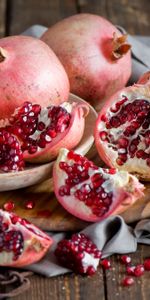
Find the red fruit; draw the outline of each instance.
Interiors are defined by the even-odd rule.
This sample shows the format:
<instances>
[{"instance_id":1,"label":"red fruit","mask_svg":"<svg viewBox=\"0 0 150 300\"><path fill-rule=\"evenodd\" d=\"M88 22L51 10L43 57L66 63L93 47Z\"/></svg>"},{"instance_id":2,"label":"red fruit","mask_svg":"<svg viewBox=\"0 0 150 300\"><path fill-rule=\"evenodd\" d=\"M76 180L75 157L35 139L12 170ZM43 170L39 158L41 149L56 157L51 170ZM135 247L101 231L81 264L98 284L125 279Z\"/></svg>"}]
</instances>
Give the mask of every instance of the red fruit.
<instances>
[{"instance_id":1,"label":"red fruit","mask_svg":"<svg viewBox=\"0 0 150 300\"><path fill-rule=\"evenodd\" d=\"M65 19L52 26L46 31L42 37L42 40L50 46L59 58L65 68L69 78L70 82L71 91L75 94L92 103L97 107L102 107L104 101L114 93L125 86L131 74L131 55L129 50L130 48L126 41L127 36L120 33L115 26L105 19L99 16L90 14L78 14Z\"/></svg>"},{"instance_id":2,"label":"red fruit","mask_svg":"<svg viewBox=\"0 0 150 300\"><path fill-rule=\"evenodd\" d=\"M51 245L53 240L47 235L35 226L26 220L19 217L13 213L9 213L0 209L0 266L7 266L20 267L28 265L36 262L40 260L45 254Z\"/></svg>"},{"instance_id":3,"label":"red fruit","mask_svg":"<svg viewBox=\"0 0 150 300\"><path fill-rule=\"evenodd\" d=\"M135 282L133 278L131 277L125 277L122 281L122 285L125 286L130 286L134 284Z\"/></svg>"},{"instance_id":4,"label":"red fruit","mask_svg":"<svg viewBox=\"0 0 150 300\"><path fill-rule=\"evenodd\" d=\"M145 270L150 271L150 258L146 258L148 259L145 259L144 264L144 266Z\"/></svg>"},{"instance_id":5,"label":"red fruit","mask_svg":"<svg viewBox=\"0 0 150 300\"><path fill-rule=\"evenodd\" d=\"M131 257L126 255L122 255L121 257L121 261L123 264L127 264L126 265L131 263Z\"/></svg>"},{"instance_id":6,"label":"red fruit","mask_svg":"<svg viewBox=\"0 0 150 300\"><path fill-rule=\"evenodd\" d=\"M83 135L85 123L85 118L88 113L89 109L88 105L74 103L72 104L65 102L59 106L50 106L50 107L41 109L41 106L37 104L32 105L30 102L25 102L22 106L16 109L14 113L7 122L7 126L0 131L0 150L3 149L0 153L0 167L2 171L21 170L24 165L22 159L35 163L44 162L48 162L56 157L61 147L67 147L71 149L79 143ZM5 146L4 141L6 141L6 145L9 146L5 151ZM21 145L16 141L16 137L20 141ZM8 142L11 136L12 143Z\"/></svg>"},{"instance_id":7,"label":"red fruit","mask_svg":"<svg viewBox=\"0 0 150 300\"><path fill-rule=\"evenodd\" d=\"M69 91L69 83L67 75L61 63L51 49L44 43L36 38L24 36L14 36L10 37L7 37L0 40L0 93L1 97L0 106L0 110L1 118L6 118L12 114L15 108L22 105L25 100L34 103L39 103L42 107L46 107L51 104L58 105L68 99Z\"/></svg>"},{"instance_id":8,"label":"red fruit","mask_svg":"<svg viewBox=\"0 0 150 300\"><path fill-rule=\"evenodd\" d=\"M65 239L59 242L55 251L55 255L56 255L58 260L63 266L72 270L77 273L83 274L92 275L96 272L101 256L101 251L99 251L95 244L84 234L82 233L78 233L80 234L73 234L71 238L72 239L67 240Z\"/></svg>"},{"instance_id":9,"label":"red fruit","mask_svg":"<svg viewBox=\"0 0 150 300\"><path fill-rule=\"evenodd\" d=\"M138 277L142 276L144 274L145 268L144 270L144 265L140 265L142 264L135 266L134 273L135 276Z\"/></svg>"},{"instance_id":10,"label":"red fruit","mask_svg":"<svg viewBox=\"0 0 150 300\"><path fill-rule=\"evenodd\" d=\"M139 183L138 179L131 175L127 172L123 171L112 170L99 168L86 158L72 151L68 151L67 149L62 149L54 165L53 176L55 193L58 200L65 209L78 218L88 221L96 221L104 219L110 215L119 213L125 210L132 204L142 195L143 185Z\"/></svg>"},{"instance_id":11,"label":"red fruit","mask_svg":"<svg viewBox=\"0 0 150 300\"><path fill-rule=\"evenodd\" d=\"M9 212L13 211L15 206L15 205L13 201L8 201L10 202L6 202L3 207L5 208L3 209Z\"/></svg>"},{"instance_id":12,"label":"red fruit","mask_svg":"<svg viewBox=\"0 0 150 300\"><path fill-rule=\"evenodd\" d=\"M133 86L128 87L111 97L99 114L96 124L95 133L95 143L100 156L108 166L117 168L120 170L125 170L131 173L139 175L137 176L144 180L150 180L150 105L150 99L149 90L150 88L148 84L142 85L137 84Z\"/></svg>"},{"instance_id":13,"label":"red fruit","mask_svg":"<svg viewBox=\"0 0 150 300\"><path fill-rule=\"evenodd\" d=\"M102 267L106 270L111 268L111 262L107 259L103 259L101 262Z\"/></svg>"}]
</instances>

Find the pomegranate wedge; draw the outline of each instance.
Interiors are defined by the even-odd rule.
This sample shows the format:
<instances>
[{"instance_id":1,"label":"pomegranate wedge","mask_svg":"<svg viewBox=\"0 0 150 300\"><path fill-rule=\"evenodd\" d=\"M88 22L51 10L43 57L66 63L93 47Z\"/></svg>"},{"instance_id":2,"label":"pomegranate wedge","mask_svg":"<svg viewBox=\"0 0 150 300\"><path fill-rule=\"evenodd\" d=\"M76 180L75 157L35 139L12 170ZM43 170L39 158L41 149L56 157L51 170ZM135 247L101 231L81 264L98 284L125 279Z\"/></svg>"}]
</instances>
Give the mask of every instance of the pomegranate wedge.
<instances>
[{"instance_id":1,"label":"pomegranate wedge","mask_svg":"<svg viewBox=\"0 0 150 300\"><path fill-rule=\"evenodd\" d=\"M95 135L95 143L100 156L109 167L113 167L124 170L136 175L143 180L150 180L150 91L149 78L148 75L142 77L139 81L137 85L125 88L110 98L101 111L96 122Z\"/></svg>"},{"instance_id":2,"label":"pomegranate wedge","mask_svg":"<svg viewBox=\"0 0 150 300\"><path fill-rule=\"evenodd\" d=\"M4 211L0 208L0 266L7 266L20 267L28 265L36 262L40 260L45 254L53 242L50 237L35 226L26 220L21 218L15 214Z\"/></svg>"},{"instance_id":3,"label":"pomegranate wedge","mask_svg":"<svg viewBox=\"0 0 150 300\"><path fill-rule=\"evenodd\" d=\"M124 211L140 197L143 195L144 186L139 182L137 178L125 171L119 171L115 169L107 169L99 168L86 158L72 151L68 151L67 149L61 149L60 153L54 166L53 173L54 185L54 189L57 199L68 212L81 219L95 222L103 219L113 214L118 214Z\"/></svg>"}]
</instances>

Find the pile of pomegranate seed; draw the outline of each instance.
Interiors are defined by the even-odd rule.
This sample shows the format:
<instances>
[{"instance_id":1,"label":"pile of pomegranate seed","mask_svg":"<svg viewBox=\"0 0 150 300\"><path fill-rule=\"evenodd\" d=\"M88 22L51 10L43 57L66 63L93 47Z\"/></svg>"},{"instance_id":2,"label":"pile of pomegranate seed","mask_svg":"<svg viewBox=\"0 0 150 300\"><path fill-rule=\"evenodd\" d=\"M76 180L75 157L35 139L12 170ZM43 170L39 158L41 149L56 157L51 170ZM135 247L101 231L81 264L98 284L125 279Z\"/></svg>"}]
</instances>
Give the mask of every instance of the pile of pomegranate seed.
<instances>
[{"instance_id":1,"label":"pile of pomegranate seed","mask_svg":"<svg viewBox=\"0 0 150 300\"><path fill-rule=\"evenodd\" d=\"M83 202L90 207L94 215L100 217L104 215L108 211L110 206L112 202L113 194L113 187L111 189L112 183L110 176L111 175L113 176L116 172L115 168L111 169L101 169L94 165L93 162L89 161L84 157L71 151L68 151L67 158L73 162L69 163L61 161L59 164L60 169L62 169L66 174L65 185L62 185L59 189L59 195L62 196L73 194L78 200ZM81 185L77 189L77 185L89 179L90 177L91 183L86 183ZM107 185L109 187L112 191L107 192ZM89 175L90 171L94 175Z\"/></svg>"},{"instance_id":2,"label":"pile of pomegranate seed","mask_svg":"<svg viewBox=\"0 0 150 300\"><path fill-rule=\"evenodd\" d=\"M80 234L76 234L72 235L71 239L67 240L65 239L59 242L55 251L55 254L57 258L61 265L72 270L76 273L83 274L92 275L96 272L101 256L101 251L98 250L96 246L85 234L81 233Z\"/></svg>"},{"instance_id":3,"label":"pile of pomegranate seed","mask_svg":"<svg viewBox=\"0 0 150 300\"><path fill-rule=\"evenodd\" d=\"M110 112L100 118L105 123L101 131L100 129L99 136L102 141L108 143L108 147L113 149L117 154L116 163L120 166L124 165L129 158L133 159L138 158L142 159L146 161L147 166L150 166L150 151L149 147L150 143L150 126L149 128L150 120L150 102L145 99L136 99L131 102L127 97L123 97L123 98L110 108Z\"/></svg>"}]
</instances>

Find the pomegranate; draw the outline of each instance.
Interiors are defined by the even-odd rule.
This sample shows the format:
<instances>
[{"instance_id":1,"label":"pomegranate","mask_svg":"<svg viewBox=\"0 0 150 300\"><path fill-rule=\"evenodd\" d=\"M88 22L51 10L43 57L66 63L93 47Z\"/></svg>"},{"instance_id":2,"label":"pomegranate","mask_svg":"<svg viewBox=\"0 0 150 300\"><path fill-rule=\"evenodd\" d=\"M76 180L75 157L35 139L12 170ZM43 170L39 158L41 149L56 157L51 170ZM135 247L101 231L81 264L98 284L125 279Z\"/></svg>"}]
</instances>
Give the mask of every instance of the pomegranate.
<instances>
[{"instance_id":1,"label":"pomegranate","mask_svg":"<svg viewBox=\"0 0 150 300\"><path fill-rule=\"evenodd\" d=\"M101 220L113 214L119 213L125 210L139 198L143 195L142 191L144 187L138 180L137 178L125 171L118 171L115 169L105 169L99 168L86 158L72 151L68 151L67 149L61 149L60 153L54 166L53 172L54 188L55 193L58 200L66 210L78 218L88 221L96 221Z\"/></svg>"},{"instance_id":2,"label":"pomegranate","mask_svg":"<svg viewBox=\"0 0 150 300\"><path fill-rule=\"evenodd\" d=\"M62 63L68 75L70 82L71 92L90 102L98 109L103 106L103 102L114 93L125 86L131 74L131 55L129 50L130 48L126 40L127 36L120 33L115 26L105 19L97 15L87 14L78 14L65 19L57 23L48 29L41 38L45 42L52 48Z\"/></svg>"},{"instance_id":3,"label":"pomegranate","mask_svg":"<svg viewBox=\"0 0 150 300\"><path fill-rule=\"evenodd\" d=\"M61 63L51 49L43 42L33 37L21 36L12 36L0 39L0 100L0 114L1 118L6 118L13 112L15 108L21 105L25 100L35 103L39 103L42 107L46 107L52 104L57 105L65 101L67 101L69 93L69 83L67 75Z\"/></svg>"},{"instance_id":4,"label":"pomegranate","mask_svg":"<svg viewBox=\"0 0 150 300\"><path fill-rule=\"evenodd\" d=\"M28 265L36 262L42 258L50 247L52 243L52 239L47 235L35 226L26 220L21 218L15 214L11 212L7 212L0 209L0 266L7 266L20 267Z\"/></svg>"},{"instance_id":5,"label":"pomegranate","mask_svg":"<svg viewBox=\"0 0 150 300\"><path fill-rule=\"evenodd\" d=\"M117 168L120 170L124 170L136 175L143 180L150 180L150 90L149 83L142 79L142 85L139 80L138 84L123 89L110 98L101 111L96 122L95 135L95 143L100 156L108 166Z\"/></svg>"},{"instance_id":6,"label":"pomegranate","mask_svg":"<svg viewBox=\"0 0 150 300\"><path fill-rule=\"evenodd\" d=\"M82 233L78 233L80 234L73 234L71 238L72 239L66 240L67 239L62 240L59 242L55 251L55 254L59 262L64 266L72 270L77 273L83 274L92 275L96 272L101 256L101 251L99 251L95 244L93 244L91 240L84 234Z\"/></svg>"},{"instance_id":7,"label":"pomegranate","mask_svg":"<svg viewBox=\"0 0 150 300\"><path fill-rule=\"evenodd\" d=\"M26 161L31 161L32 163L47 162L56 157L60 148L67 146L70 150L79 143L83 135L85 122L85 116L88 114L89 108L87 104L81 104L65 102L59 106L50 106L50 107L41 109L41 106L37 104L33 104L29 102L25 102L21 107L17 108L12 116L1 125L6 127L1 129L0 134L0 151L0 167L2 171L17 171L22 169L24 165L23 157Z\"/></svg>"}]
</instances>

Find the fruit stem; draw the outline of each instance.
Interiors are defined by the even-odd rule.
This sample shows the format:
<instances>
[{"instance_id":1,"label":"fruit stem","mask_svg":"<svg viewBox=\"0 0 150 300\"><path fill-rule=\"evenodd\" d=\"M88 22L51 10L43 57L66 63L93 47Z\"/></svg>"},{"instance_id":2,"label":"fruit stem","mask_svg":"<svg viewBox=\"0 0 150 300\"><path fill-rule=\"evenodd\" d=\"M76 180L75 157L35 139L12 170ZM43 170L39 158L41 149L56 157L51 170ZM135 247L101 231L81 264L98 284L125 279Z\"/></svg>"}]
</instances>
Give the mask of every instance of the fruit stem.
<instances>
[{"instance_id":1,"label":"fruit stem","mask_svg":"<svg viewBox=\"0 0 150 300\"><path fill-rule=\"evenodd\" d=\"M0 47L0 63L4 61L6 57L6 54L4 49Z\"/></svg>"},{"instance_id":2,"label":"fruit stem","mask_svg":"<svg viewBox=\"0 0 150 300\"><path fill-rule=\"evenodd\" d=\"M117 59L117 60L119 59L129 51L131 47L131 45L127 43L127 34L124 34L118 37L117 36L117 35L114 31L113 38L113 48L112 55L113 59Z\"/></svg>"}]
</instances>

